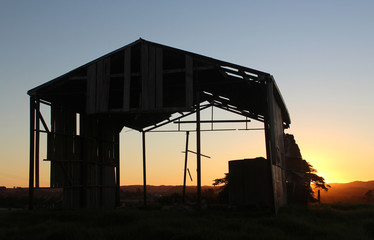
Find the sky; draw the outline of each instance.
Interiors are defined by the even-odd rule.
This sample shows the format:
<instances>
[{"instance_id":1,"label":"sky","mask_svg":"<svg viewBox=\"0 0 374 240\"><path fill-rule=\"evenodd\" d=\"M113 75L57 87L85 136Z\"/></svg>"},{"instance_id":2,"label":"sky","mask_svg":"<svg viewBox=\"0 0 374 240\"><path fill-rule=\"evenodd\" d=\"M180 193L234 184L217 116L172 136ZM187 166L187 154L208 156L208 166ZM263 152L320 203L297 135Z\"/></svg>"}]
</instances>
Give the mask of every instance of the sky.
<instances>
[{"instance_id":1,"label":"sky","mask_svg":"<svg viewBox=\"0 0 374 240\"><path fill-rule=\"evenodd\" d=\"M28 186L29 122L29 100L26 91L140 38L271 73L274 77L285 101L291 117L291 126L286 132L294 135L304 159L311 163L328 182L374 181L374 78L372 72L374 68L374 1L321 0L311 1L219 1L140 1L100 1L96 0L86 1L44 1L0 0L0 11L0 186ZM202 160L202 185L212 185L213 179L223 177L228 170L228 160L265 156L264 134L260 131L202 133L202 153L212 157ZM147 156L148 184L159 185L182 185L185 138L184 133L148 133L147 138ZM121 134L121 185L142 184L141 151L141 133L124 129ZM49 163L42 161L41 166L41 186L49 186ZM190 154L189 163L193 179L189 184L196 184L195 159ZM195 135L191 133L190 149L195 150ZM223 117L234 118L229 114L218 112ZM45 158L45 146L42 146L42 159ZM249 127L262 126L253 121ZM209 111L202 114L209 119ZM41 141L45 144L45 136Z\"/></svg>"}]
</instances>

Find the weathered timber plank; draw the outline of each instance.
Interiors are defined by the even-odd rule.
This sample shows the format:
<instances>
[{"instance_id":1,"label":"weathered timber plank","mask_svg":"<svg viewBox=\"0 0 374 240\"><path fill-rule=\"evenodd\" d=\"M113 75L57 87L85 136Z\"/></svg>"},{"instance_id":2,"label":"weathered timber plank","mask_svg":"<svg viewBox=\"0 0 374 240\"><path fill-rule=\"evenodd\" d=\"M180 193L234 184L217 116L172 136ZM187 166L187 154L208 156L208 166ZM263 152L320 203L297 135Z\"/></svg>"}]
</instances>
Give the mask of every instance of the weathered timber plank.
<instances>
[{"instance_id":1,"label":"weathered timber plank","mask_svg":"<svg viewBox=\"0 0 374 240\"><path fill-rule=\"evenodd\" d=\"M96 112L101 112L105 111L105 105L107 105L108 101L105 100L108 99L109 90L109 86L110 76L107 81L105 78L105 65L107 65L107 59L105 59L97 62L97 74L96 81L97 79L96 98Z\"/></svg>"},{"instance_id":2,"label":"weathered timber plank","mask_svg":"<svg viewBox=\"0 0 374 240\"><path fill-rule=\"evenodd\" d=\"M149 81L148 73L149 69L148 68L148 46L144 44L142 44L141 49L141 75L142 87L141 94L142 98L141 107L143 110L148 110L149 108L149 97L148 92L149 94L148 85L148 79Z\"/></svg>"},{"instance_id":3,"label":"weathered timber plank","mask_svg":"<svg viewBox=\"0 0 374 240\"><path fill-rule=\"evenodd\" d=\"M156 70L155 83L155 95L156 105L155 103L156 108L162 108L163 106L163 50L160 48L156 48L156 67L155 72Z\"/></svg>"},{"instance_id":4,"label":"weathered timber plank","mask_svg":"<svg viewBox=\"0 0 374 240\"><path fill-rule=\"evenodd\" d=\"M102 78L101 89L98 89L98 94L100 95L101 93L101 100L99 105L100 107L100 112L107 112L108 110L109 100L110 80L110 59L109 57L103 60L103 74Z\"/></svg>"},{"instance_id":5,"label":"weathered timber plank","mask_svg":"<svg viewBox=\"0 0 374 240\"><path fill-rule=\"evenodd\" d=\"M149 101L148 105L150 109L154 109L155 107L155 87L156 67L156 52L155 47L151 46L149 47L148 58L148 71L149 69L148 76L148 101Z\"/></svg>"},{"instance_id":6,"label":"weathered timber plank","mask_svg":"<svg viewBox=\"0 0 374 240\"><path fill-rule=\"evenodd\" d=\"M102 95L100 94L101 92L103 80L103 70L104 66L103 60L101 60L96 63L97 70L96 68L96 104L95 113L100 112L101 104L101 99Z\"/></svg>"},{"instance_id":7,"label":"weathered timber plank","mask_svg":"<svg viewBox=\"0 0 374 240\"><path fill-rule=\"evenodd\" d=\"M186 64L185 81L185 85L186 103L186 107L189 107L193 105L193 60L192 56L186 55L186 60L185 58Z\"/></svg>"},{"instance_id":8,"label":"weathered timber plank","mask_svg":"<svg viewBox=\"0 0 374 240\"><path fill-rule=\"evenodd\" d=\"M123 93L124 91L123 98L123 110L125 111L129 111L130 107L130 98L131 70L131 48L129 48L124 51L124 88Z\"/></svg>"},{"instance_id":9,"label":"weathered timber plank","mask_svg":"<svg viewBox=\"0 0 374 240\"><path fill-rule=\"evenodd\" d=\"M87 91L86 108L86 112L89 114L91 114L95 112L96 108L96 64L92 64L87 67Z\"/></svg>"}]
</instances>

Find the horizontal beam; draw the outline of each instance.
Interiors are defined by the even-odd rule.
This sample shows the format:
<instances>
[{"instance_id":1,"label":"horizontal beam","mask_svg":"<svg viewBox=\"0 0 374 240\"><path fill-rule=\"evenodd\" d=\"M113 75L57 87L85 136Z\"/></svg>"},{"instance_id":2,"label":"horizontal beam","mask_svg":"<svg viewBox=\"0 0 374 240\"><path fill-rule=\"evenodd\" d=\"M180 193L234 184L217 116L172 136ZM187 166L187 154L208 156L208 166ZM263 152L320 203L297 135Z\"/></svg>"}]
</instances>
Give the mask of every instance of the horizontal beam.
<instances>
[{"instance_id":1,"label":"horizontal beam","mask_svg":"<svg viewBox=\"0 0 374 240\"><path fill-rule=\"evenodd\" d=\"M247 122L251 122L251 120L201 120L200 123L236 123ZM188 123L198 123L195 121L174 121L174 124L176 124L183 123L181 124Z\"/></svg>"},{"instance_id":2,"label":"horizontal beam","mask_svg":"<svg viewBox=\"0 0 374 240\"><path fill-rule=\"evenodd\" d=\"M202 156L207 158L211 158L211 157L203 154L199 154ZM190 150L187 151L194 154L196 154L198 153ZM187 153L184 151L182 151L182 153Z\"/></svg>"},{"instance_id":3,"label":"horizontal beam","mask_svg":"<svg viewBox=\"0 0 374 240\"><path fill-rule=\"evenodd\" d=\"M251 128L253 129L247 128L249 129L203 129L199 131L204 132L213 132L218 131L216 132L223 131L242 131L259 130L265 130L262 128ZM157 132L163 133L167 133L184 132L196 132L196 130L153 130L148 132L158 133Z\"/></svg>"},{"instance_id":4,"label":"horizontal beam","mask_svg":"<svg viewBox=\"0 0 374 240\"><path fill-rule=\"evenodd\" d=\"M167 74L180 73L184 73L186 70L186 68L177 68L175 69L164 69L162 70L162 74ZM210 66L205 66L203 67L195 67L194 66L193 71L200 71L211 70L215 69L214 67ZM115 74L111 74L110 77L122 77L125 75L122 73L117 73ZM139 72L133 72L132 71L131 76L141 76L141 73ZM84 77L80 77L78 78L74 78L77 79L84 79Z\"/></svg>"},{"instance_id":5,"label":"horizontal beam","mask_svg":"<svg viewBox=\"0 0 374 240\"><path fill-rule=\"evenodd\" d=\"M236 129L239 131L246 131L244 130L249 131L264 130L266 129L264 128L245 128L243 129Z\"/></svg>"},{"instance_id":6,"label":"horizontal beam","mask_svg":"<svg viewBox=\"0 0 374 240\"><path fill-rule=\"evenodd\" d=\"M50 106L53 105L49 102L42 99L39 99L40 103L42 103L46 105Z\"/></svg>"},{"instance_id":7,"label":"horizontal beam","mask_svg":"<svg viewBox=\"0 0 374 240\"><path fill-rule=\"evenodd\" d=\"M175 118L166 122L162 122L159 124L147 129L143 130L144 132L148 132L152 131L152 130L160 127L170 123L172 122L188 116L195 113L197 111L195 110L192 111L186 114L184 114L181 116ZM211 106L209 103L208 105L201 107L200 105L200 110L206 109L207 108Z\"/></svg>"},{"instance_id":8,"label":"horizontal beam","mask_svg":"<svg viewBox=\"0 0 374 240\"><path fill-rule=\"evenodd\" d=\"M223 104L219 104L215 102L213 102L212 105L216 107L233 113L243 116L251 118L257 120L261 122L264 122L264 120L262 116L261 115L257 115L249 112L245 112L245 110L233 109L228 106Z\"/></svg>"},{"instance_id":9,"label":"horizontal beam","mask_svg":"<svg viewBox=\"0 0 374 240\"><path fill-rule=\"evenodd\" d=\"M35 132L48 133L55 135L61 136L74 138L81 139L95 140L99 140L104 143L108 143L110 144L117 145L120 143L116 141L103 140L98 137L86 136L79 135L67 134L55 132L50 132L43 130L38 130L40 131L34 130Z\"/></svg>"}]
</instances>

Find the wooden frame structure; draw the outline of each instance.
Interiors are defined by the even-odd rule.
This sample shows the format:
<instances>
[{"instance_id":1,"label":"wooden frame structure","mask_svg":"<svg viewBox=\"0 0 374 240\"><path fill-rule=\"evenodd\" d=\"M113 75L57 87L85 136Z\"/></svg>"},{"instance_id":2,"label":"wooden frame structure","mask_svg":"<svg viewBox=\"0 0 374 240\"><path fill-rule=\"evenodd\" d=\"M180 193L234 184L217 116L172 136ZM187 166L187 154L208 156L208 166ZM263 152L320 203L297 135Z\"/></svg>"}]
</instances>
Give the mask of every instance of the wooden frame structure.
<instances>
[{"instance_id":1,"label":"wooden frame structure","mask_svg":"<svg viewBox=\"0 0 374 240\"><path fill-rule=\"evenodd\" d=\"M263 122L265 131L267 157L272 178L272 190L275 210L286 203L284 163L283 129L289 127L290 118L285 104L273 77L267 73L140 39L134 42L28 91L30 98L30 173L29 184L30 205L32 209L33 189L39 187L39 133L47 133L47 160L51 162L51 187L64 187L64 206L75 208L82 207L113 207L119 204L119 190L120 182L119 165L119 133L124 126L140 131L143 137L144 204L146 201L146 170L145 139L146 133L159 127L195 113L196 117L197 167L197 199L201 201L201 176L200 111L212 106ZM51 122L49 128L40 111L40 103L51 106ZM174 113L179 113L179 117L171 118ZM44 129L40 129L40 122Z\"/></svg>"}]
</instances>

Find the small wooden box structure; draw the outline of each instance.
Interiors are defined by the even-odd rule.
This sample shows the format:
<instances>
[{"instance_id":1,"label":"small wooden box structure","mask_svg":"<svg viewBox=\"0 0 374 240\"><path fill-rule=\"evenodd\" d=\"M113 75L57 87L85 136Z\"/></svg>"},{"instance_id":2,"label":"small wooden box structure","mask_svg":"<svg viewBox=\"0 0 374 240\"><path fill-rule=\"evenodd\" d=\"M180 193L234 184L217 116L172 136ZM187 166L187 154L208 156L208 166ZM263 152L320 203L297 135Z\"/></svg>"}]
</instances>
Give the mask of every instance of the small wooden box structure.
<instances>
[{"instance_id":1,"label":"small wooden box structure","mask_svg":"<svg viewBox=\"0 0 374 240\"><path fill-rule=\"evenodd\" d=\"M272 181L268 161L264 158L256 158L252 159L234 160L229 161L229 204L232 205L244 207L254 207L256 208L271 207L273 203L272 198Z\"/></svg>"}]
</instances>

